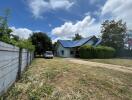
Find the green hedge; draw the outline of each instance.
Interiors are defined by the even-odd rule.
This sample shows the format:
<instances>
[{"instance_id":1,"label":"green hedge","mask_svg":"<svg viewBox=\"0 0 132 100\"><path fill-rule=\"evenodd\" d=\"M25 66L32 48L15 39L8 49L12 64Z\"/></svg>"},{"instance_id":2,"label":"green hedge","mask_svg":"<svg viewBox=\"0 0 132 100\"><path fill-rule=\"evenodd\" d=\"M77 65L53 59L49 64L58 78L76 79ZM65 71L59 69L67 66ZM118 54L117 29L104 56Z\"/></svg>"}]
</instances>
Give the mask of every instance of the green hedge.
<instances>
[{"instance_id":1,"label":"green hedge","mask_svg":"<svg viewBox=\"0 0 132 100\"><path fill-rule=\"evenodd\" d=\"M92 58L110 58L114 57L115 53L115 49L110 47L102 46L93 47L93 46L86 45L79 48L79 54L80 58L85 58L83 59Z\"/></svg>"},{"instance_id":2,"label":"green hedge","mask_svg":"<svg viewBox=\"0 0 132 100\"><path fill-rule=\"evenodd\" d=\"M93 53L94 49L94 47L88 45L86 46L82 46L79 50L79 56L82 58L93 58L94 51Z\"/></svg>"},{"instance_id":3,"label":"green hedge","mask_svg":"<svg viewBox=\"0 0 132 100\"><path fill-rule=\"evenodd\" d=\"M95 47L95 50L96 58L110 58L114 57L115 53L115 49L111 47L101 46L97 46L99 47Z\"/></svg>"},{"instance_id":4,"label":"green hedge","mask_svg":"<svg viewBox=\"0 0 132 100\"><path fill-rule=\"evenodd\" d=\"M116 56L119 57L132 57L132 50L122 49L118 50L116 50Z\"/></svg>"}]
</instances>

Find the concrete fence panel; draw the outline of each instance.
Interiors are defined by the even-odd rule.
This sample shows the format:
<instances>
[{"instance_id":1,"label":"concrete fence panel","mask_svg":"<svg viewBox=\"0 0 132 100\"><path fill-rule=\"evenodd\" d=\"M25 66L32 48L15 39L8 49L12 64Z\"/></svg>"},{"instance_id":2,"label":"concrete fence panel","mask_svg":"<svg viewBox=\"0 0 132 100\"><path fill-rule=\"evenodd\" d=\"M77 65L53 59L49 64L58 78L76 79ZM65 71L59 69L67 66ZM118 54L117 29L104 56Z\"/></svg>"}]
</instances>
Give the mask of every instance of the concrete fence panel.
<instances>
[{"instance_id":1,"label":"concrete fence panel","mask_svg":"<svg viewBox=\"0 0 132 100\"><path fill-rule=\"evenodd\" d=\"M25 49L21 49L15 46L5 43L0 41L0 95L6 92L9 87L16 81L17 77L21 78L20 77L22 71L23 72L26 67L27 66L29 65L32 60L31 60L33 56L30 58L31 51L30 53L29 51Z\"/></svg>"},{"instance_id":2,"label":"concrete fence panel","mask_svg":"<svg viewBox=\"0 0 132 100\"><path fill-rule=\"evenodd\" d=\"M28 51L26 49L22 49L22 64L21 71L25 71L24 70L27 65L27 60L28 62L27 58L28 60L27 55Z\"/></svg>"}]
</instances>

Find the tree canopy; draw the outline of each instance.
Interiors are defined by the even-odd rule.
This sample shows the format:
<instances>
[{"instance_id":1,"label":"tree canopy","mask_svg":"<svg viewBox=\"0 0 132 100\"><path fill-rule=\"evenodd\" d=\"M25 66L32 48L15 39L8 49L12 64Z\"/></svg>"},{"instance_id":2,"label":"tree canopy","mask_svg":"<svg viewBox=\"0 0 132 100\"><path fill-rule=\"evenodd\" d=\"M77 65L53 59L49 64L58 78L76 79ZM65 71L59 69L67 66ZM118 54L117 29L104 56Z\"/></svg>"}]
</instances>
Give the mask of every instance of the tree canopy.
<instances>
[{"instance_id":1,"label":"tree canopy","mask_svg":"<svg viewBox=\"0 0 132 100\"><path fill-rule=\"evenodd\" d=\"M79 40L83 38L78 32L76 35L75 33L75 37L73 37L74 42L75 40Z\"/></svg>"},{"instance_id":2,"label":"tree canopy","mask_svg":"<svg viewBox=\"0 0 132 100\"><path fill-rule=\"evenodd\" d=\"M6 9L4 12L4 16L0 16L0 36L5 35L3 34L8 34L6 35L10 36L10 34L12 31L8 26L8 20L10 12L10 9Z\"/></svg>"},{"instance_id":3,"label":"tree canopy","mask_svg":"<svg viewBox=\"0 0 132 100\"><path fill-rule=\"evenodd\" d=\"M32 43L30 39L20 39L19 36L11 34L12 30L8 27L8 19L10 11L11 10L7 9L6 8L4 16L0 16L0 41L2 41L13 45L18 46L18 47L27 49L31 51L34 51L35 47L34 49L34 45L32 45Z\"/></svg>"},{"instance_id":4,"label":"tree canopy","mask_svg":"<svg viewBox=\"0 0 132 100\"><path fill-rule=\"evenodd\" d=\"M109 21L110 20L106 20L102 25L102 31L101 29L102 37L102 43L103 45L112 47L116 49L120 49L124 48L124 40L126 33L127 28L126 27L126 23L123 23L122 20L117 21L113 20Z\"/></svg>"},{"instance_id":5,"label":"tree canopy","mask_svg":"<svg viewBox=\"0 0 132 100\"><path fill-rule=\"evenodd\" d=\"M52 42L50 38L48 37L46 33L40 32L37 32L33 33L30 37L30 38L32 42L34 46L35 44L35 53L41 55L39 54L43 54L45 51L52 50Z\"/></svg>"}]
</instances>

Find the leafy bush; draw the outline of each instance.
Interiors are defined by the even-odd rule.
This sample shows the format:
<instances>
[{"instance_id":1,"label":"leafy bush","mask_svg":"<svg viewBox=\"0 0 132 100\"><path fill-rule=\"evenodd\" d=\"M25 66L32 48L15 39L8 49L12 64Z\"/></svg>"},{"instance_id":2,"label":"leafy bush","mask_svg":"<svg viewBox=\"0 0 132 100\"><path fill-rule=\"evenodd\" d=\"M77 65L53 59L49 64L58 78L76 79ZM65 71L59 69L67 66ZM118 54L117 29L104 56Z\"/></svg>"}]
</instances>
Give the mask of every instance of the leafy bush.
<instances>
[{"instance_id":1,"label":"leafy bush","mask_svg":"<svg viewBox=\"0 0 132 100\"><path fill-rule=\"evenodd\" d=\"M9 34L2 34L4 35L0 36L0 41L1 41L11 44L15 45L16 41L15 40L10 38Z\"/></svg>"},{"instance_id":2,"label":"leafy bush","mask_svg":"<svg viewBox=\"0 0 132 100\"><path fill-rule=\"evenodd\" d=\"M29 40L19 40L15 45L21 48L24 48L29 50L30 51L34 51L35 50L35 46L31 44L33 43Z\"/></svg>"},{"instance_id":3,"label":"leafy bush","mask_svg":"<svg viewBox=\"0 0 132 100\"><path fill-rule=\"evenodd\" d=\"M116 56L119 57L132 57L132 50L122 49L121 50L117 50L116 52Z\"/></svg>"},{"instance_id":4,"label":"leafy bush","mask_svg":"<svg viewBox=\"0 0 132 100\"><path fill-rule=\"evenodd\" d=\"M111 47L101 46L99 46L95 48L96 59L97 58L110 58L114 57L115 53L115 49Z\"/></svg>"},{"instance_id":5,"label":"leafy bush","mask_svg":"<svg viewBox=\"0 0 132 100\"><path fill-rule=\"evenodd\" d=\"M8 23L7 20L9 16L10 10L11 9L6 9L5 12L5 16L0 16L0 41L6 42L6 43L14 45L19 47L22 48L28 49L30 51L34 51L35 49L34 45L32 45L32 43L29 39L25 40L19 39L20 38L16 35L11 34L11 32L14 32L8 27Z\"/></svg>"},{"instance_id":6,"label":"leafy bush","mask_svg":"<svg viewBox=\"0 0 132 100\"><path fill-rule=\"evenodd\" d=\"M93 47L93 46L92 46L87 45L83 46L79 48L79 52L80 58L85 58L83 59L92 58L110 58L114 57L115 51L115 49L110 47L104 46Z\"/></svg>"},{"instance_id":7,"label":"leafy bush","mask_svg":"<svg viewBox=\"0 0 132 100\"><path fill-rule=\"evenodd\" d=\"M87 45L80 47L79 50L79 54L81 58L86 58L84 59L89 58L93 58L94 56L94 47Z\"/></svg>"},{"instance_id":8,"label":"leafy bush","mask_svg":"<svg viewBox=\"0 0 132 100\"><path fill-rule=\"evenodd\" d=\"M19 47L22 48L28 49L30 51L34 51L35 49L34 45L32 45L32 43L29 39L25 40L27 39L20 39L16 41L14 38L9 38L11 37L7 34L3 34L0 38L0 41L6 42L6 43L14 45Z\"/></svg>"}]
</instances>

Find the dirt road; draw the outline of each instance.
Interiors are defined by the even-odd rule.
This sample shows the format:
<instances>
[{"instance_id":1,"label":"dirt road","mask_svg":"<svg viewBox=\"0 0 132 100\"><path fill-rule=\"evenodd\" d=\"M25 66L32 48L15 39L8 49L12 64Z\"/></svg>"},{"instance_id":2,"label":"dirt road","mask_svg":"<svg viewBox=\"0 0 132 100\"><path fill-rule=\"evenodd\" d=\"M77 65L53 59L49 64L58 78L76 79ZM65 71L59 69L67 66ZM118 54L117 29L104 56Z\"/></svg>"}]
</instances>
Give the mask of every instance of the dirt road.
<instances>
[{"instance_id":1,"label":"dirt road","mask_svg":"<svg viewBox=\"0 0 132 100\"><path fill-rule=\"evenodd\" d=\"M73 63L81 64L88 65L94 67L98 67L110 69L119 71L128 73L132 73L132 68L129 68L124 66L116 65L108 64L100 63L96 62L86 61L80 59L70 58L64 58L67 60Z\"/></svg>"}]
</instances>

